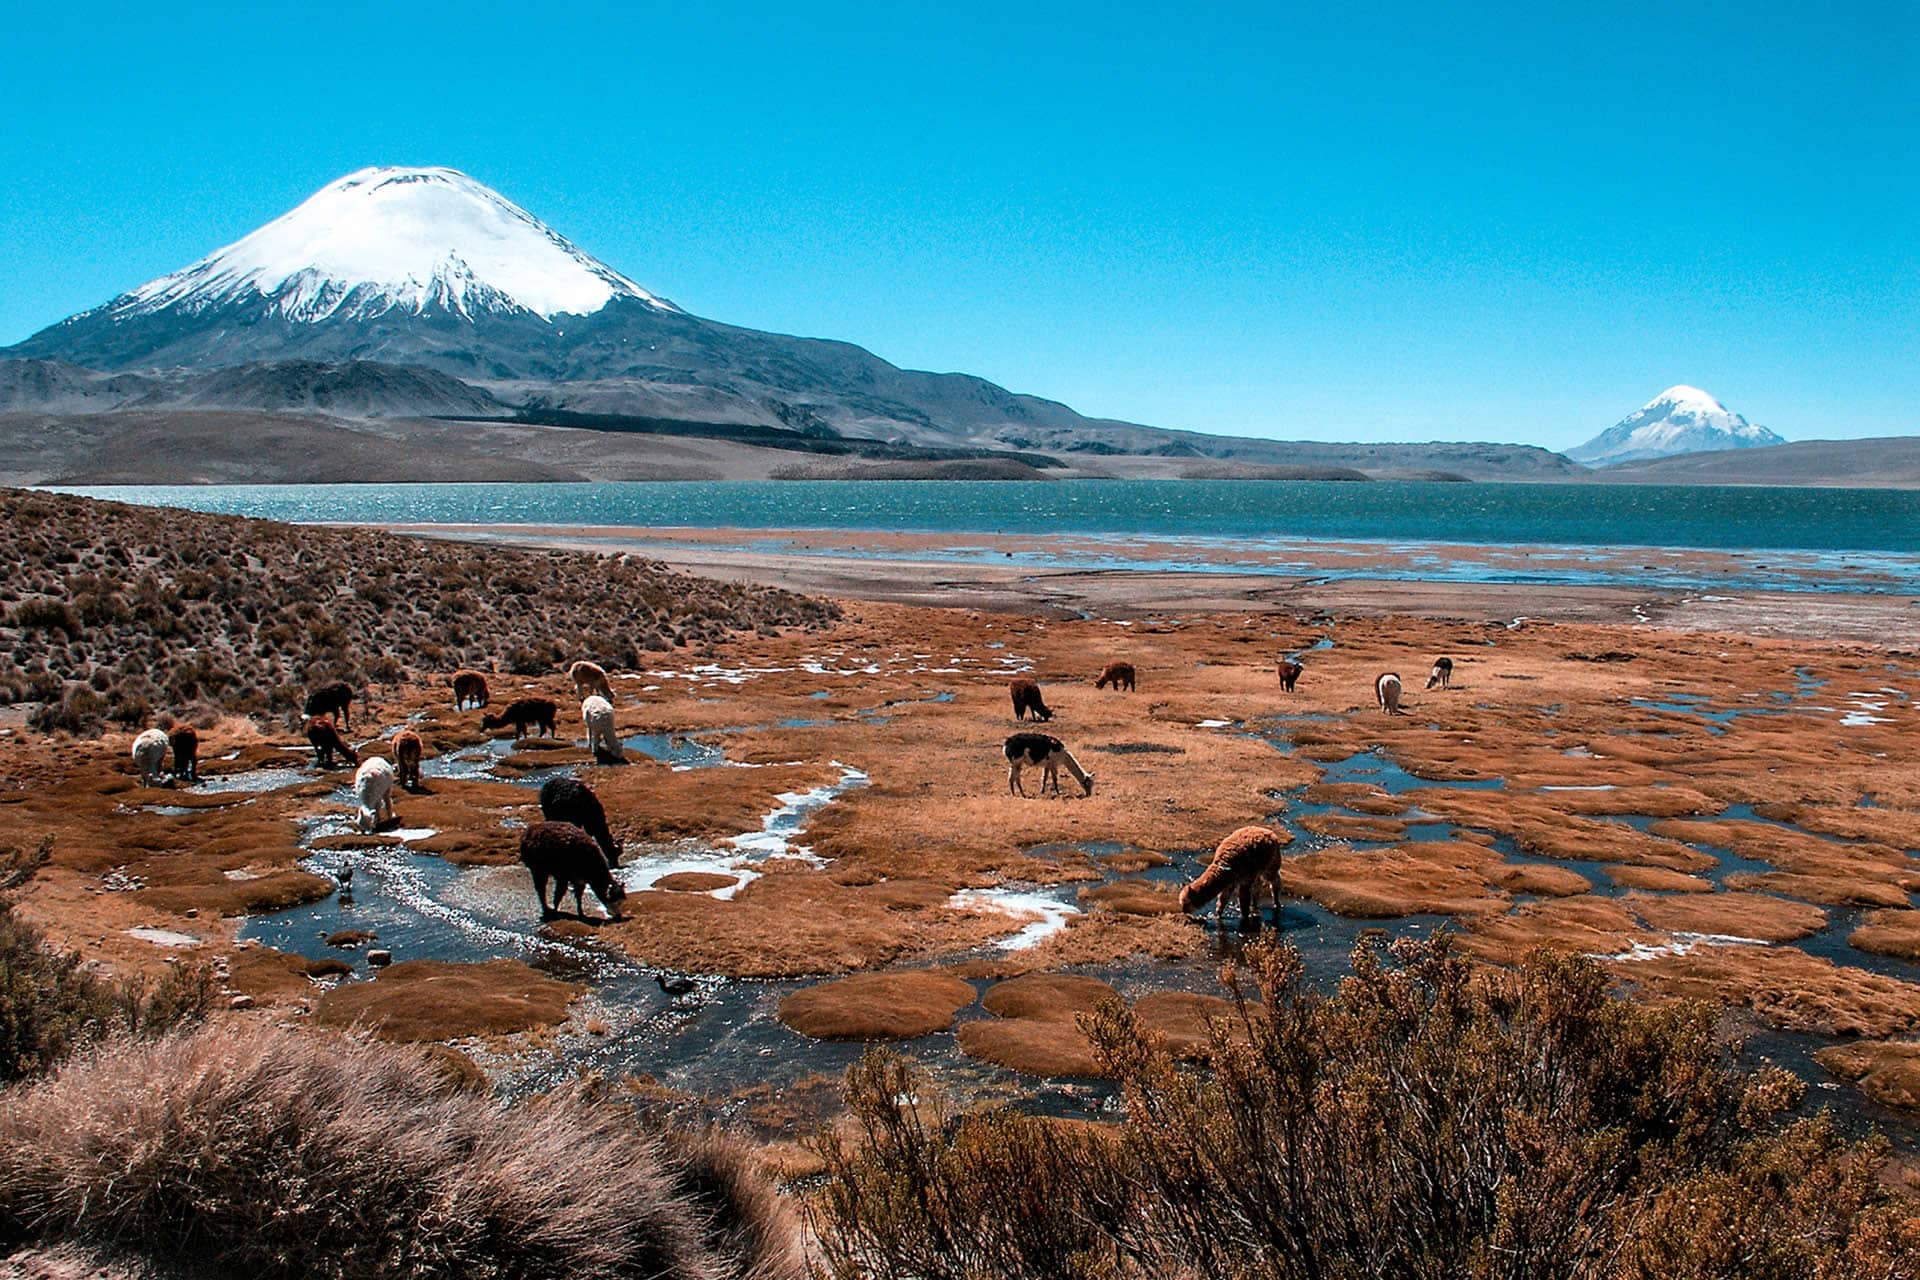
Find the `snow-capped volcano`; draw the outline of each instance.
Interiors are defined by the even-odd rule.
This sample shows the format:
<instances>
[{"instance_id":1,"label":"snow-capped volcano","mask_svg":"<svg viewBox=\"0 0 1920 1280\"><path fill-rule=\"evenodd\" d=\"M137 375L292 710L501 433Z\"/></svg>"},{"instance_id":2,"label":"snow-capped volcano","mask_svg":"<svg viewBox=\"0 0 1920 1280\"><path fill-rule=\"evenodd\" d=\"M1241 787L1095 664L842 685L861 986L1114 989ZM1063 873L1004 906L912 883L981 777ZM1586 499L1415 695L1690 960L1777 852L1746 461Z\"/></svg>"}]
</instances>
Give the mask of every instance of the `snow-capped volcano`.
<instances>
[{"instance_id":1,"label":"snow-capped volcano","mask_svg":"<svg viewBox=\"0 0 1920 1280\"><path fill-rule=\"evenodd\" d=\"M290 211L228 247L121 296L101 309L116 317L173 311L191 313L233 307L298 322L440 312L469 319L480 313L529 313L542 319L597 312L615 297L629 297L668 311L674 307L583 252L518 206L465 174L449 168L371 167L333 182Z\"/></svg>"},{"instance_id":2,"label":"snow-capped volcano","mask_svg":"<svg viewBox=\"0 0 1920 1280\"><path fill-rule=\"evenodd\" d=\"M1743 416L1732 412L1710 393L1692 386L1676 385L1661 393L1635 413L1579 447L1567 451L1566 457L1595 467L1688 453L1767 446L1785 443L1784 439L1769 429L1749 423Z\"/></svg>"}]
</instances>

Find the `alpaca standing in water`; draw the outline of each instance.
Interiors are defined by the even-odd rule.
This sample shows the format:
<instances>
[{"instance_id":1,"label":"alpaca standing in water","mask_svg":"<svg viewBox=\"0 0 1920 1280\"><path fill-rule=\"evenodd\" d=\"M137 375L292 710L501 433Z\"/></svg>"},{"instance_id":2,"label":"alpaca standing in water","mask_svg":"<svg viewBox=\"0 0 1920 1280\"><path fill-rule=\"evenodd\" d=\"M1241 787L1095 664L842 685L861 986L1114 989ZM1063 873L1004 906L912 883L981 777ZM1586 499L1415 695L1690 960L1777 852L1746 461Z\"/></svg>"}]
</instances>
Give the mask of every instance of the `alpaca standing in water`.
<instances>
[{"instance_id":1,"label":"alpaca standing in water","mask_svg":"<svg viewBox=\"0 0 1920 1280\"><path fill-rule=\"evenodd\" d=\"M1271 886L1277 916L1281 892L1281 851L1287 840L1267 827L1251 826L1238 829L1220 842L1207 869L1179 893L1180 910L1190 913L1203 909L1208 902L1216 902L1216 928L1224 928L1224 914L1228 891L1237 889L1239 901L1239 932L1255 932L1260 928L1259 900L1263 886Z\"/></svg>"}]
</instances>

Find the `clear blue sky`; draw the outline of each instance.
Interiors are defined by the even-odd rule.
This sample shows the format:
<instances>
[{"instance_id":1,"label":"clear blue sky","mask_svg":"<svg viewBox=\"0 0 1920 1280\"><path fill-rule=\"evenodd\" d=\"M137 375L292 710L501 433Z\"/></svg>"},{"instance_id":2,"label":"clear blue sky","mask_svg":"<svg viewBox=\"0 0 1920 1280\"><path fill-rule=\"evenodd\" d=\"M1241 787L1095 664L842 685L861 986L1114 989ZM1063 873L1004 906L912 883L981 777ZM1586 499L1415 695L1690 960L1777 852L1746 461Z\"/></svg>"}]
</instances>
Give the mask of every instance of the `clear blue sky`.
<instances>
[{"instance_id":1,"label":"clear blue sky","mask_svg":"<svg viewBox=\"0 0 1920 1280\"><path fill-rule=\"evenodd\" d=\"M1920 433L1920 4L1863 4L1381 5L740 5L17 6L7 19L8 64L0 92L0 343L7 343L232 241L339 175L369 164L450 164L494 186L598 257L698 314L755 327L853 340L904 366L971 372L1099 414L1212 431L1321 439L1514 439L1565 448L1609 425L1672 382L1694 383L1789 437Z\"/></svg>"}]
</instances>

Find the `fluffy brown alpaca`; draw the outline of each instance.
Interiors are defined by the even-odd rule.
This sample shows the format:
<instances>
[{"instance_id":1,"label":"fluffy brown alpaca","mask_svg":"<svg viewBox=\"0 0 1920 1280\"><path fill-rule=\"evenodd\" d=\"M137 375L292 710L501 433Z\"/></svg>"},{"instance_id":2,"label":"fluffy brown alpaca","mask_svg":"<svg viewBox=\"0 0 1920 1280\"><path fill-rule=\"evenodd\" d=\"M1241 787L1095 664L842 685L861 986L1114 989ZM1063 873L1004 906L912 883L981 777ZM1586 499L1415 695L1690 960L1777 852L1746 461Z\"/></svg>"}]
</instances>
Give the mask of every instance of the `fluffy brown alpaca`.
<instances>
[{"instance_id":1,"label":"fluffy brown alpaca","mask_svg":"<svg viewBox=\"0 0 1920 1280\"><path fill-rule=\"evenodd\" d=\"M570 888L576 900L576 914L584 917L582 894L590 886L612 919L619 919L618 903L627 895L623 886L613 878L601 848L587 832L570 823L545 821L528 827L521 837L520 859L528 868L539 896L543 920L558 914L560 902ZM548 884L555 884L552 907L547 904Z\"/></svg>"},{"instance_id":2,"label":"fluffy brown alpaca","mask_svg":"<svg viewBox=\"0 0 1920 1280\"><path fill-rule=\"evenodd\" d=\"M317 716L306 720L305 736L316 752L316 765L322 769L331 767L336 754L342 756L349 762L357 762L358 753L341 735L330 718Z\"/></svg>"},{"instance_id":3,"label":"fluffy brown alpaca","mask_svg":"<svg viewBox=\"0 0 1920 1280\"><path fill-rule=\"evenodd\" d=\"M1018 678L1010 682L1009 691L1016 720L1025 720L1029 712L1033 713L1035 719L1045 721L1053 719L1053 713L1043 702L1039 685L1030 679Z\"/></svg>"},{"instance_id":4,"label":"fluffy brown alpaca","mask_svg":"<svg viewBox=\"0 0 1920 1280\"><path fill-rule=\"evenodd\" d=\"M1376 697L1379 708L1388 715L1405 714L1400 705L1403 689L1402 681L1398 674L1389 672L1381 674L1376 681Z\"/></svg>"},{"instance_id":5,"label":"fluffy brown alpaca","mask_svg":"<svg viewBox=\"0 0 1920 1280\"><path fill-rule=\"evenodd\" d=\"M410 790L417 790L421 784L421 763L423 751L423 741L417 732L409 729L399 731L392 740L398 785Z\"/></svg>"},{"instance_id":6,"label":"fluffy brown alpaca","mask_svg":"<svg viewBox=\"0 0 1920 1280\"><path fill-rule=\"evenodd\" d=\"M541 698L522 698L510 704L499 715L483 715L481 722L483 730L493 730L512 724L517 737L526 737L529 726L537 726L547 737L554 734L558 707L552 700Z\"/></svg>"},{"instance_id":7,"label":"fluffy brown alpaca","mask_svg":"<svg viewBox=\"0 0 1920 1280\"><path fill-rule=\"evenodd\" d=\"M612 701L613 693L605 670L596 664L585 660L572 663L567 672L573 684L576 696L583 699L590 695L596 695Z\"/></svg>"},{"instance_id":8,"label":"fluffy brown alpaca","mask_svg":"<svg viewBox=\"0 0 1920 1280\"><path fill-rule=\"evenodd\" d=\"M1227 891L1237 889L1239 900L1239 931L1252 933L1260 928L1259 903L1263 885L1271 887L1277 914L1281 891L1281 852L1286 839L1266 827L1248 826L1236 830L1220 842L1206 871L1180 891L1179 904L1183 912L1191 913L1203 909L1208 902L1216 902L1216 928L1223 928Z\"/></svg>"},{"instance_id":9,"label":"fluffy brown alpaca","mask_svg":"<svg viewBox=\"0 0 1920 1280\"><path fill-rule=\"evenodd\" d=\"M1096 688L1105 688L1110 682L1116 690L1134 691L1136 687L1136 672L1132 664L1117 661L1108 663L1103 669L1096 681Z\"/></svg>"},{"instance_id":10,"label":"fluffy brown alpaca","mask_svg":"<svg viewBox=\"0 0 1920 1280\"><path fill-rule=\"evenodd\" d=\"M175 778L198 782L197 759L199 744L198 733L191 725L179 725L172 730L169 737L173 760L173 774Z\"/></svg>"},{"instance_id":11,"label":"fluffy brown alpaca","mask_svg":"<svg viewBox=\"0 0 1920 1280\"><path fill-rule=\"evenodd\" d=\"M354 689L344 681L336 681L310 691L304 705L304 714L310 717L331 717L342 727L350 729L350 707L355 698Z\"/></svg>"},{"instance_id":12,"label":"fluffy brown alpaca","mask_svg":"<svg viewBox=\"0 0 1920 1280\"><path fill-rule=\"evenodd\" d=\"M450 682L453 688L455 709L484 708L489 703L489 691L487 681L481 673L470 670L462 670L452 676Z\"/></svg>"},{"instance_id":13,"label":"fluffy brown alpaca","mask_svg":"<svg viewBox=\"0 0 1920 1280\"><path fill-rule=\"evenodd\" d=\"M1301 663L1290 659L1283 659L1277 665L1277 672L1279 683L1283 691L1290 694L1294 692L1296 682L1304 669Z\"/></svg>"}]
</instances>

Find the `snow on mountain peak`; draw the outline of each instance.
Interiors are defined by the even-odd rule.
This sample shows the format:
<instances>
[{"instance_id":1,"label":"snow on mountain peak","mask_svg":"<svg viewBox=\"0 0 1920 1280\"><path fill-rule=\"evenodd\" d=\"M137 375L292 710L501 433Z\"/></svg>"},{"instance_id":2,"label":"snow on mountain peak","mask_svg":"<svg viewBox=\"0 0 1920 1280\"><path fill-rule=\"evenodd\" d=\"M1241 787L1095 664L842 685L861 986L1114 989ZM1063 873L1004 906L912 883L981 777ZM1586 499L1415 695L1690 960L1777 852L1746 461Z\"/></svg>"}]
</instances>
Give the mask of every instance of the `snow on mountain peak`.
<instances>
[{"instance_id":1,"label":"snow on mountain peak","mask_svg":"<svg viewBox=\"0 0 1920 1280\"><path fill-rule=\"evenodd\" d=\"M1668 388L1636 412L1582 446L1566 451L1569 458L1591 465L1600 466L1694 452L1773 445L1785 442L1780 436L1727 409L1716 397L1697 387L1682 384Z\"/></svg>"},{"instance_id":2,"label":"snow on mountain peak","mask_svg":"<svg viewBox=\"0 0 1920 1280\"><path fill-rule=\"evenodd\" d=\"M588 255L490 188L451 168L370 167L333 182L281 217L180 271L153 281L111 303L113 311L149 313L175 308L196 312L219 305L259 300L287 320L312 322L340 315L368 318L396 310L414 315L437 309L468 318L482 312L528 312L543 319L596 312L616 297L630 297L667 311L678 309Z\"/></svg>"}]
</instances>

